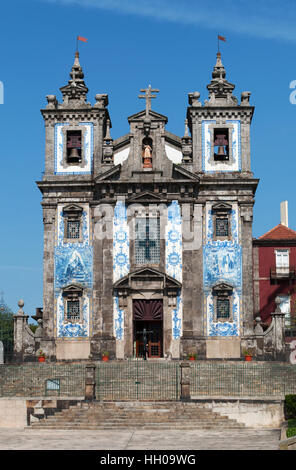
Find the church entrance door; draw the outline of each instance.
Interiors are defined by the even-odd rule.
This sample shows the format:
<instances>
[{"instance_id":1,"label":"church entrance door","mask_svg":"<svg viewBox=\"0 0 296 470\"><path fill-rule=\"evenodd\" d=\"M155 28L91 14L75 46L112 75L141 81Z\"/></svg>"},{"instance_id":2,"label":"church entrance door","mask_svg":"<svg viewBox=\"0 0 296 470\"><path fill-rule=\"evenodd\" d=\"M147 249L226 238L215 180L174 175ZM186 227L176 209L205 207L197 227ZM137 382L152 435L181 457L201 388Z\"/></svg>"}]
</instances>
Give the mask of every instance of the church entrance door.
<instances>
[{"instance_id":1,"label":"church entrance door","mask_svg":"<svg viewBox=\"0 0 296 470\"><path fill-rule=\"evenodd\" d=\"M163 354L163 307L162 300L133 300L134 338L134 352L137 357L144 357L144 336L146 335L148 347L148 358L160 358Z\"/></svg>"}]
</instances>

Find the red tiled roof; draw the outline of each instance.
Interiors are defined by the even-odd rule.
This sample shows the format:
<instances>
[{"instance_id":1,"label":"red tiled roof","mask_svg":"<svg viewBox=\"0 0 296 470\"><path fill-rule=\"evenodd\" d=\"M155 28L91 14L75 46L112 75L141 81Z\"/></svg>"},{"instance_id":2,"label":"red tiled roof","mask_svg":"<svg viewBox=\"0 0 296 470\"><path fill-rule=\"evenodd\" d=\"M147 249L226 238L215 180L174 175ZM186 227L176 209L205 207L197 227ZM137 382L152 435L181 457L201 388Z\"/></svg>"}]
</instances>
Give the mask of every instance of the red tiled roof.
<instances>
[{"instance_id":1,"label":"red tiled roof","mask_svg":"<svg viewBox=\"0 0 296 470\"><path fill-rule=\"evenodd\" d=\"M262 240L296 240L296 231L293 230L281 224L278 224L277 226L270 230L260 237L257 239Z\"/></svg>"}]
</instances>

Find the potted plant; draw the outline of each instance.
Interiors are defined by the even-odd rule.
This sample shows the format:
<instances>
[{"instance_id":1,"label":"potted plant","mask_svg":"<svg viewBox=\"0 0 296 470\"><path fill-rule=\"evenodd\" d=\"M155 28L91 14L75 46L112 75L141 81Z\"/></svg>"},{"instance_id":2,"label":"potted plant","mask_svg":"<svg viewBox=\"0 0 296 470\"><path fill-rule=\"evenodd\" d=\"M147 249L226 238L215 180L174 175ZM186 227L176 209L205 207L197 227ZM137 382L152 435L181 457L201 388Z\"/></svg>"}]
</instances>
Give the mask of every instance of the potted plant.
<instances>
[{"instance_id":1,"label":"potted plant","mask_svg":"<svg viewBox=\"0 0 296 470\"><path fill-rule=\"evenodd\" d=\"M197 354L195 353L189 353L188 355L188 359L192 361L195 361L197 358Z\"/></svg>"},{"instance_id":2,"label":"potted plant","mask_svg":"<svg viewBox=\"0 0 296 470\"><path fill-rule=\"evenodd\" d=\"M40 348L38 351L38 362L45 362L46 355L45 354Z\"/></svg>"},{"instance_id":3,"label":"potted plant","mask_svg":"<svg viewBox=\"0 0 296 470\"><path fill-rule=\"evenodd\" d=\"M109 359L109 352L107 351L103 351L102 356L102 361L108 361Z\"/></svg>"},{"instance_id":4,"label":"potted plant","mask_svg":"<svg viewBox=\"0 0 296 470\"><path fill-rule=\"evenodd\" d=\"M245 357L245 361L252 361L252 359L253 355L251 351L247 350L246 350L242 352L244 353L243 354Z\"/></svg>"}]
</instances>

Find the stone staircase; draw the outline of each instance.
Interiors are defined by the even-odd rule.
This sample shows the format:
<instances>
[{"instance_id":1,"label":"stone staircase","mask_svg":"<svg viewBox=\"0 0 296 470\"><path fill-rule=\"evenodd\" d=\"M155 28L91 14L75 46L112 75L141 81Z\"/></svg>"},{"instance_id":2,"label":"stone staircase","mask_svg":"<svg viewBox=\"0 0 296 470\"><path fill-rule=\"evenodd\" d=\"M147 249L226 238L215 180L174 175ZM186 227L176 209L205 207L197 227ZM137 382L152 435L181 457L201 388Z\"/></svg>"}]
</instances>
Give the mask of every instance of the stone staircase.
<instances>
[{"instance_id":1,"label":"stone staircase","mask_svg":"<svg viewBox=\"0 0 296 470\"><path fill-rule=\"evenodd\" d=\"M206 408L202 403L194 402L92 402L88 403L84 402L79 402L76 406L72 406L45 418L37 422L32 423L30 429L54 429L59 430L74 429L93 430L146 429L156 430L165 429L179 430L210 429L238 429L245 428L245 425L221 415Z\"/></svg>"}]
</instances>

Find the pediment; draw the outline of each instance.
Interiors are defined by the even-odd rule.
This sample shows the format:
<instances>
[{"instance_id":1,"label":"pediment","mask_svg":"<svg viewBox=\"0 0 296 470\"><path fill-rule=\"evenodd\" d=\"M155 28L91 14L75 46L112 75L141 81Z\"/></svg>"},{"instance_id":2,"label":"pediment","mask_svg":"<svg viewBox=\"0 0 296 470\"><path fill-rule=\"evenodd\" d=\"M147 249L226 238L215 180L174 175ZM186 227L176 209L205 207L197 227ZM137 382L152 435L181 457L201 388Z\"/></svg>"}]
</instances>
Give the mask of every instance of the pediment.
<instances>
[{"instance_id":1,"label":"pediment","mask_svg":"<svg viewBox=\"0 0 296 470\"><path fill-rule=\"evenodd\" d=\"M221 282L213 286L213 291L217 292L226 291L233 291L233 286L230 285L226 283L222 282Z\"/></svg>"},{"instance_id":2,"label":"pediment","mask_svg":"<svg viewBox=\"0 0 296 470\"><path fill-rule=\"evenodd\" d=\"M151 191L144 191L140 193L139 193L134 196L131 196L131 197L127 199L127 203L138 202L145 202L149 201L154 202L160 202L164 199L158 194L156 194Z\"/></svg>"},{"instance_id":3,"label":"pediment","mask_svg":"<svg viewBox=\"0 0 296 470\"><path fill-rule=\"evenodd\" d=\"M177 179L187 180L196 183L200 181L200 178L195 174L182 167L181 165L174 164L173 167L173 177Z\"/></svg>"},{"instance_id":4,"label":"pediment","mask_svg":"<svg viewBox=\"0 0 296 470\"><path fill-rule=\"evenodd\" d=\"M215 203L212 207L212 211L230 211L232 210L232 206L230 204L222 202L218 202L220 203Z\"/></svg>"},{"instance_id":5,"label":"pediment","mask_svg":"<svg viewBox=\"0 0 296 470\"><path fill-rule=\"evenodd\" d=\"M79 206L74 204L69 204L71 205L64 206L63 211L65 213L81 213L83 210L83 208Z\"/></svg>"},{"instance_id":6,"label":"pediment","mask_svg":"<svg viewBox=\"0 0 296 470\"><path fill-rule=\"evenodd\" d=\"M165 273L164 273L152 268L144 267L146 268L140 268L135 271L130 273L119 280L113 284L114 289L118 289L122 288L126 289L131 287L134 281L140 281L143 283L147 283L147 287L152 284L156 281L162 282L164 288L173 288L178 289L182 287L182 284L178 281Z\"/></svg>"},{"instance_id":7,"label":"pediment","mask_svg":"<svg viewBox=\"0 0 296 470\"><path fill-rule=\"evenodd\" d=\"M167 116L161 114L151 110L149 110L149 116L151 119L151 121L161 121L167 123L168 119ZM146 111L144 110L142 111L141 111L128 117L128 121L129 123L133 121L133 122L138 121L142 122L146 116Z\"/></svg>"},{"instance_id":8,"label":"pediment","mask_svg":"<svg viewBox=\"0 0 296 470\"><path fill-rule=\"evenodd\" d=\"M107 180L107 181L111 180L115 180L119 177L121 169L121 165L119 164L115 166L114 166L96 177L95 180L96 184L98 182Z\"/></svg>"}]
</instances>

